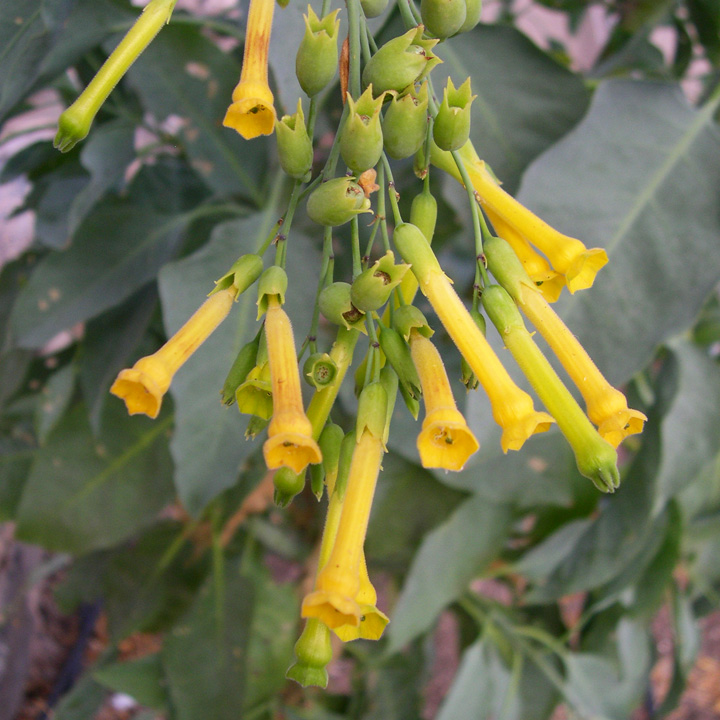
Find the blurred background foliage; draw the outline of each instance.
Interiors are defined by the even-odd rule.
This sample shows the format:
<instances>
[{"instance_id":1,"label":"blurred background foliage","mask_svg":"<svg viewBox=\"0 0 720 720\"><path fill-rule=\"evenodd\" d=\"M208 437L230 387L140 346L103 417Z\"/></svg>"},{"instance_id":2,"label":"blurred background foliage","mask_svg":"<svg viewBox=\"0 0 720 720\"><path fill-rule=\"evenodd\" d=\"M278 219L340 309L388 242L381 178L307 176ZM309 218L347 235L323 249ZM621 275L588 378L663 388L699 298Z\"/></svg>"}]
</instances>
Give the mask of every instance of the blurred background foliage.
<instances>
[{"instance_id":1,"label":"blurred background foliage","mask_svg":"<svg viewBox=\"0 0 720 720\"><path fill-rule=\"evenodd\" d=\"M158 421L129 416L107 389L117 373L177 329L239 254L250 251L284 211L290 186L279 176L273 138L246 142L219 124L240 70L246 5L229 3L211 15L179 4L172 20L111 95L86 141L63 156L50 143L58 113L75 98L138 14L128 0L4 0L0 5L0 182L24 195L4 221L0 287L0 520L14 523L15 538L58 553L42 569L64 568L55 596L64 611L100 605L107 619L107 648L55 708L55 720L92 718L109 690L128 693L147 709L142 716L184 720L251 718L399 720L436 717L440 720L543 720L561 703L568 717L624 720L642 705L656 718L675 708L699 649L698 619L717 607L720 588L720 308L716 295L720 273L720 136L717 125L720 78L720 0L539 0L535 3L487 2L483 25L440 46L436 79L473 77L473 141L508 189L560 230L609 251L610 261L592 288L560 304L561 313L603 371L649 417L645 432L624 445L621 490L605 498L577 473L570 450L556 432L533 438L521 452L503 456L485 397L473 392L461 402L482 450L463 472L451 475L421 469L413 442L415 423L405 410L397 412L368 534L367 557L391 623L380 644L352 643L337 654L328 691L302 690L283 679L299 629L299 603L325 512L308 492L282 512L272 506L258 441L244 440L245 419L218 402L219 387L239 347L256 332L250 296L179 373ZM470 219L463 192L436 172L432 183L441 208L437 240L443 263L462 290L472 283ZM289 307L298 339L307 332L317 283L321 232L299 216L288 251ZM293 111L299 92L293 68L305 7L295 0L276 14L270 67L279 109ZM660 607L668 607L674 636L672 667L663 698L649 692L649 673L658 658L650 624ZM529 12L549 7L563 32L540 46L526 36ZM327 93L318 126L317 160L324 158L340 108L337 85ZM138 632L163 634L153 650L130 658L119 651L123 640ZM398 163L395 174L404 204L420 189L410 163ZM577 55L581 33L600 18L594 49ZM16 249L19 217L32 217L30 246ZM379 33L392 33L398 22L392 9L375 22ZM457 379L459 362L445 338L447 365ZM337 243L338 266L349 267L342 241ZM350 387L341 398L351 413L355 402Z\"/></svg>"}]
</instances>

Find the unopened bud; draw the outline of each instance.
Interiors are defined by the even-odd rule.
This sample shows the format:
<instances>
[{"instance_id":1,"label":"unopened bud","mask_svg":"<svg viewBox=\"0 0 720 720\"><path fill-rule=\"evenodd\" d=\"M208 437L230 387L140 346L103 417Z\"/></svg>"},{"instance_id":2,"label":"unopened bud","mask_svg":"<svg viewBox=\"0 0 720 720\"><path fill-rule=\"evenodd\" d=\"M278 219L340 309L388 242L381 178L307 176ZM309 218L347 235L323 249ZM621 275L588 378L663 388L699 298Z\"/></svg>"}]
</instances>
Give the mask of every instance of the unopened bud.
<instances>
[{"instance_id":1,"label":"unopened bud","mask_svg":"<svg viewBox=\"0 0 720 720\"><path fill-rule=\"evenodd\" d=\"M310 194L307 203L307 213L312 220L324 226L338 226L348 222L357 215L366 212L371 212L371 203L361 186L348 177L333 178L321 185Z\"/></svg>"},{"instance_id":2,"label":"unopened bud","mask_svg":"<svg viewBox=\"0 0 720 720\"><path fill-rule=\"evenodd\" d=\"M411 91L400 97L396 96L392 99L385 113L383 121L383 138L385 149L390 156L397 159L408 158L419 150L426 138L428 119L427 111L428 103L428 95L427 82L424 82L417 93Z\"/></svg>"},{"instance_id":3,"label":"unopened bud","mask_svg":"<svg viewBox=\"0 0 720 720\"><path fill-rule=\"evenodd\" d=\"M458 150L468 141L471 123L471 104L477 96L472 95L470 77L456 89L451 78L448 78L442 102L439 107L433 127L433 138L438 147L447 151Z\"/></svg>"},{"instance_id":4,"label":"unopened bud","mask_svg":"<svg viewBox=\"0 0 720 720\"><path fill-rule=\"evenodd\" d=\"M301 100L298 101L296 114L286 115L276 122L276 129L279 161L284 172L291 177L297 179L303 179L311 170L313 159L313 147L307 132Z\"/></svg>"},{"instance_id":5,"label":"unopened bud","mask_svg":"<svg viewBox=\"0 0 720 720\"><path fill-rule=\"evenodd\" d=\"M441 39L447 38L457 33L465 22L467 14L466 0L421 0L421 17L429 33Z\"/></svg>"},{"instance_id":6,"label":"unopened bud","mask_svg":"<svg viewBox=\"0 0 720 720\"><path fill-rule=\"evenodd\" d=\"M342 129L339 141L340 153L348 168L356 175L374 167L381 157L383 146L383 136L380 118L380 112L386 93L381 93L375 100L373 96L373 88L370 84L356 101L348 93L347 97L348 113L347 119Z\"/></svg>"},{"instance_id":7,"label":"unopened bud","mask_svg":"<svg viewBox=\"0 0 720 720\"><path fill-rule=\"evenodd\" d=\"M308 5L308 13L304 16L305 22L305 33L300 45L296 58L296 74L301 87L308 96L313 97L328 85L335 75L338 65L338 34L340 22L337 17L339 10L334 11L321 19L318 18L312 7Z\"/></svg>"}]
</instances>

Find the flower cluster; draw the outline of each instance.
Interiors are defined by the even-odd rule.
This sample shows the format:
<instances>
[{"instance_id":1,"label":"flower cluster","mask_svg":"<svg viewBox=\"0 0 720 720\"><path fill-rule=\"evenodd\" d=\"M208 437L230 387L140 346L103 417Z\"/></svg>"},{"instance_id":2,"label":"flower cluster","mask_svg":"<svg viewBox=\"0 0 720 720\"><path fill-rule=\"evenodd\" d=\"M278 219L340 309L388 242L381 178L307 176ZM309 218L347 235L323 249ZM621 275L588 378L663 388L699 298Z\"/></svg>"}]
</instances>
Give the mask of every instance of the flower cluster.
<instances>
[{"instance_id":1,"label":"flower cluster","mask_svg":"<svg viewBox=\"0 0 720 720\"><path fill-rule=\"evenodd\" d=\"M241 76L222 124L248 139L276 132L280 166L293 182L287 212L269 239L277 239L275 259L265 270L263 257L272 243L265 238L256 253L242 256L220 280L200 308L161 349L120 373L110 391L125 401L129 412L156 417L175 373L232 309L233 301L258 280L258 326L256 336L242 348L222 387L221 400L249 416L248 439L268 429L262 452L269 472L273 470L277 504L285 505L304 488L306 470L316 495L327 494L328 506L314 587L301 604L306 623L288 676L303 684L326 685L331 632L344 641L379 638L388 622L369 577L362 548L398 394L415 419L425 405L416 445L423 467L462 471L480 447L458 406L429 321L413 303L419 289L463 358L463 383L469 391L482 385L499 428L503 452L520 450L528 438L557 424L574 452L579 471L605 493L619 486L616 448L628 436L642 431L645 415L628 407L624 395L608 383L551 306L566 287L570 294L591 287L599 270L609 261L606 252L554 230L505 192L469 141L473 96L470 77L457 88L449 79L439 102L432 86L432 70L442 61L435 53L438 41L471 29L479 19L480 3L467 0L422 0L420 11L405 0L399 5L408 30L378 48L365 23L378 3L349 2L348 53L338 53L339 11L326 8L320 17L309 7L295 70L306 97L307 116L299 97L295 113L278 119L268 81L268 52L275 0L251 0ZM469 307L442 268L432 246L438 208L428 178L437 171L449 174L466 188L473 219L473 289ZM285 305L287 250L293 217L302 197L310 219L323 229L323 260L312 327L298 353ZM313 175L313 135L318 99L335 77L338 63L344 112L324 167ZM352 365L356 344L367 335L367 352L355 371L358 405L354 427L342 429L329 418L340 387ZM91 102L82 96L62 117L56 144L64 151L84 136L99 105L92 83ZM388 157L414 157L421 186L404 221ZM153 0L124 43L139 53L170 14L175 2ZM515 383L484 333L487 316L545 408L536 410L534 398ZM350 278L334 277L333 228L349 223L354 272ZM523 315L547 342L584 400L583 410L536 344ZM98 75L108 92L131 61L125 49L122 64L111 58ZM337 331L331 348L317 346L320 316ZM372 213L368 250L361 252L359 215ZM312 387L312 399L304 405L300 376ZM379 236L383 250L372 254ZM341 159L348 173L336 172Z\"/></svg>"}]
</instances>

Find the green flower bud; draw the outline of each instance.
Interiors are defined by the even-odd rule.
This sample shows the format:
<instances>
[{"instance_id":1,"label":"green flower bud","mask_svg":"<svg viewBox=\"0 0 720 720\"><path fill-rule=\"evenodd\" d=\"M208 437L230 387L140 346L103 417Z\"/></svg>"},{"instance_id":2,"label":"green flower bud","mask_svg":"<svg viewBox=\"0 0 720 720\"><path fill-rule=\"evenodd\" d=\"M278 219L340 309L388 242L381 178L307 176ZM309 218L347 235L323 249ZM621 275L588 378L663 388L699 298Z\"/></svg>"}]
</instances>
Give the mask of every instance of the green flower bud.
<instances>
[{"instance_id":1,"label":"green flower bud","mask_svg":"<svg viewBox=\"0 0 720 720\"><path fill-rule=\"evenodd\" d=\"M385 149L391 157L398 159L409 157L419 150L426 138L428 117L427 118L428 96L427 82L424 82L417 93L409 92L401 97L397 96L393 97L385 113L383 121L383 138Z\"/></svg>"},{"instance_id":2,"label":"green flower bud","mask_svg":"<svg viewBox=\"0 0 720 720\"><path fill-rule=\"evenodd\" d=\"M244 436L248 440L254 440L256 436L265 430L269 423L269 419L265 419L254 415L250 417Z\"/></svg>"},{"instance_id":3,"label":"green flower bud","mask_svg":"<svg viewBox=\"0 0 720 720\"><path fill-rule=\"evenodd\" d=\"M466 0L421 0L421 16L429 34L442 39L448 38L458 32L465 22L467 13Z\"/></svg>"},{"instance_id":4,"label":"green flower bud","mask_svg":"<svg viewBox=\"0 0 720 720\"><path fill-rule=\"evenodd\" d=\"M303 374L308 384L318 390L329 384L335 379L338 370L337 365L331 356L327 353L314 353L309 356L304 363Z\"/></svg>"},{"instance_id":5,"label":"green flower bud","mask_svg":"<svg viewBox=\"0 0 720 720\"><path fill-rule=\"evenodd\" d=\"M392 328L383 327L379 336L379 344L388 361L399 377L400 389L407 403L407 396L416 402L409 408L415 419L417 416L417 401L421 395L421 385L419 377L411 356L410 349L399 333Z\"/></svg>"},{"instance_id":6,"label":"green flower bud","mask_svg":"<svg viewBox=\"0 0 720 720\"><path fill-rule=\"evenodd\" d=\"M384 12L388 5L389 0L360 0L362 8L366 18L373 18L379 16Z\"/></svg>"},{"instance_id":7,"label":"green flower bud","mask_svg":"<svg viewBox=\"0 0 720 720\"><path fill-rule=\"evenodd\" d=\"M246 379L251 370L255 367L260 337L260 333L258 333L255 338L242 347L229 371L222 388L221 392L222 402L227 406L232 405L235 401L235 394L237 389Z\"/></svg>"},{"instance_id":8,"label":"green flower bud","mask_svg":"<svg viewBox=\"0 0 720 720\"><path fill-rule=\"evenodd\" d=\"M310 194L307 203L307 213L312 220L324 226L339 226L349 221L358 214L371 211L371 202L366 196L361 186L349 177L341 177L332 179L322 184Z\"/></svg>"},{"instance_id":9,"label":"green flower bud","mask_svg":"<svg viewBox=\"0 0 720 720\"><path fill-rule=\"evenodd\" d=\"M437 44L437 40L422 39L424 26L420 25L385 43L371 58L363 72L363 85L372 85L376 94L391 90L401 92L414 83L425 77L433 67L442 61L432 53L432 48Z\"/></svg>"},{"instance_id":10,"label":"green flower bud","mask_svg":"<svg viewBox=\"0 0 720 720\"><path fill-rule=\"evenodd\" d=\"M418 194L414 197L411 205L410 218L410 223L418 227L426 238L428 243L432 243L437 219L437 202L433 195L430 193L429 188L424 188L422 192Z\"/></svg>"},{"instance_id":11,"label":"green flower bud","mask_svg":"<svg viewBox=\"0 0 720 720\"><path fill-rule=\"evenodd\" d=\"M399 384L399 379L397 373L387 365L380 370L380 382L385 389L387 397L387 404L385 430L383 437L383 445L386 445L389 435L390 425L396 400Z\"/></svg>"},{"instance_id":12,"label":"green flower bud","mask_svg":"<svg viewBox=\"0 0 720 720\"><path fill-rule=\"evenodd\" d=\"M474 372L463 356L461 356L461 380L468 391L477 389L479 382ZM470 315L484 336L486 333L486 323L485 318L476 308L470 308Z\"/></svg>"},{"instance_id":13,"label":"green flower bud","mask_svg":"<svg viewBox=\"0 0 720 720\"><path fill-rule=\"evenodd\" d=\"M345 435L341 427L335 423L328 422L325 426L320 436L318 441L322 454L322 463L325 473L325 479L328 489L328 496L333 494L338 473L340 457L341 445Z\"/></svg>"},{"instance_id":14,"label":"green flower bud","mask_svg":"<svg viewBox=\"0 0 720 720\"><path fill-rule=\"evenodd\" d=\"M536 288L535 284L528 275L522 263L510 245L504 239L497 237L491 237L483 242L483 250L488 264L488 268L498 282L511 296L516 302L520 302L521 290L521 285L525 284L530 287Z\"/></svg>"},{"instance_id":15,"label":"green flower bud","mask_svg":"<svg viewBox=\"0 0 720 720\"><path fill-rule=\"evenodd\" d=\"M296 58L296 74L301 87L308 96L313 97L328 85L333 78L338 66L338 34L340 22L337 17L339 9L319 19L313 9L308 4L308 14L304 16L305 22L305 33L300 45Z\"/></svg>"},{"instance_id":16,"label":"green flower bud","mask_svg":"<svg viewBox=\"0 0 720 720\"><path fill-rule=\"evenodd\" d=\"M471 119L471 104L477 96L472 95L469 76L464 83L456 89L451 78L448 78L447 85L433 127L433 138L438 147L447 151L457 150L463 146L469 138Z\"/></svg>"},{"instance_id":17,"label":"green flower bud","mask_svg":"<svg viewBox=\"0 0 720 720\"><path fill-rule=\"evenodd\" d=\"M386 303L393 289L398 286L409 269L409 265L405 264L396 265L394 255L390 250L385 255L364 271L353 281L351 288L351 300L353 305L364 312L376 310Z\"/></svg>"},{"instance_id":18,"label":"green flower bud","mask_svg":"<svg viewBox=\"0 0 720 720\"><path fill-rule=\"evenodd\" d=\"M482 9L482 0L465 0L466 8L466 18L464 22L457 32L462 33L470 31L479 23Z\"/></svg>"},{"instance_id":19,"label":"green flower bud","mask_svg":"<svg viewBox=\"0 0 720 720\"><path fill-rule=\"evenodd\" d=\"M279 160L284 172L291 177L297 179L303 179L311 170L313 158L313 147L307 132L301 100L299 99L297 105L297 112L293 115L286 115L276 122L276 128Z\"/></svg>"},{"instance_id":20,"label":"green flower bud","mask_svg":"<svg viewBox=\"0 0 720 720\"><path fill-rule=\"evenodd\" d=\"M352 457L357 437L354 429L346 434L341 443L338 464L338 469L334 492L337 492L340 499L343 498L347 485Z\"/></svg>"},{"instance_id":21,"label":"green flower bud","mask_svg":"<svg viewBox=\"0 0 720 720\"><path fill-rule=\"evenodd\" d=\"M264 420L268 420L272 417L273 409L273 398L269 364L266 362L261 365L256 365L248 374L246 378L238 387L235 393L235 397L239 412L256 416Z\"/></svg>"},{"instance_id":22,"label":"green flower bud","mask_svg":"<svg viewBox=\"0 0 720 720\"><path fill-rule=\"evenodd\" d=\"M365 313L352 304L350 284L342 282L335 282L324 288L319 295L319 308L324 317L331 322L349 329L357 329L366 334L365 325Z\"/></svg>"},{"instance_id":23,"label":"green flower bud","mask_svg":"<svg viewBox=\"0 0 720 720\"><path fill-rule=\"evenodd\" d=\"M402 223L395 228L393 235L393 243L405 262L410 263L413 272L420 282L432 272L442 272L440 265L423 232L416 226L410 223Z\"/></svg>"},{"instance_id":24,"label":"green flower bud","mask_svg":"<svg viewBox=\"0 0 720 720\"><path fill-rule=\"evenodd\" d=\"M424 315L418 308L413 305L401 305L394 309L393 323L395 328L400 334L406 342L409 342L411 330L415 329L424 337L429 338L435 333L430 327Z\"/></svg>"},{"instance_id":25,"label":"green flower bud","mask_svg":"<svg viewBox=\"0 0 720 720\"><path fill-rule=\"evenodd\" d=\"M253 254L247 254L242 256L235 261L228 272L215 282L215 288L208 294L211 295L228 288L234 286L236 290L236 298L246 290L254 283L263 271L263 262L260 256Z\"/></svg>"},{"instance_id":26,"label":"green flower bud","mask_svg":"<svg viewBox=\"0 0 720 720\"><path fill-rule=\"evenodd\" d=\"M388 401L386 389L380 381L374 381L365 386L359 396L356 426L356 431L358 438L366 430L375 437L380 438L384 437L387 420L387 407Z\"/></svg>"},{"instance_id":27,"label":"green flower bud","mask_svg":"<svg viewBox=\"0 0 720 720\"><path fill-rule=\"evenodd\" d=\"M296 473L293 469L287 466L282 466L273 474L273 482L275 487L274 498L274 503L280 507L286 507L295 495L299 494L304 489L305 481L305 475L304 470L301 474Z\"/></svg>"},{"instance_id":28,"label":"green flower bud","mask_svg":"<svg viewBox=\"0 0 720 720\"><path fill-rule=\"evenodd\" d=\"M325 688L328 682L328 675L326 667L332 659L331 636L329 628L316 618L311 618L306 621L304 629L294 648L296 660L286 672L286 677L297 682L304 687L313 686Z\"/></svg>"},{"instance_id":29,"label":"green flower bud","mask_svg":"<svg viewBox=\"0 0 720 720\"><path fill-rule=\"evenodd\" d=\"M358 99L354 100L348 92L347 97L348 115L339 140L340 153L344 161L350 170L357 175L375 166L381 157L383 146L383 138L380 117L381 108L386 94L382 92L377 99L373 99L373 88L370 84Z\"/></svg>"},{"instance_id":30,"label":"green flower bud","mask_svg":"<svg viewBox=\"0 0 720 720\"><path fill-rule=\"evenodd\" d=\"M324 468L322 463L309 465L309 473L311 490L318 501L322 498L324 487L325 475Z\"/></svg>"},{"instance_id":31,"label":"green flower bud","mask_svg":"<svg viewBox=\"0 0 720 720\"><path fill-rule=\"evenodd\" d=\"M268 304L268 296L277 295L281 304L285 303L285 293L287 289L288 281L287 275L284 269L277 265L273 265L263 272L258 285L258 320L266 313Z\"/></svg>"}]
</instances>

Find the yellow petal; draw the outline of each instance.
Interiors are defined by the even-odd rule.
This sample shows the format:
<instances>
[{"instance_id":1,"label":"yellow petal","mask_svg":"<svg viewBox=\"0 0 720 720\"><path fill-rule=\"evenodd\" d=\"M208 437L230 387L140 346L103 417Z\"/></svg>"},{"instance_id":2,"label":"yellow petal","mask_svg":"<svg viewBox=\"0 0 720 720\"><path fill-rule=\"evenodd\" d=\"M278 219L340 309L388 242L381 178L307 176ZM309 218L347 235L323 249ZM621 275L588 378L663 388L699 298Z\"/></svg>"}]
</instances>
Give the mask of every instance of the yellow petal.
<instances>
[{"instance_id":1,"label":"yellow petal","mask_svg":"<svg viewBox=\"0 0 720 720\"><path fill-rule=\"evenodd\" d=\"M252 139L261 135L270 135L274 130L276 118L273 95L268 85L258 82L244 82L240 81L233 94L233 103L229 106L223 121L223 125L235 129L244 139Z\"/></svg>"},{"instance_id":2,"label":"yellow petal","mask_svg":"<svg viewBox=\"0 0 720 720\"><path fill-rule=\"evenodd\" d=\"M363 611L355 600L339 592L323 590L317 590L304 597L301 609L301 617L306 618L316 618L332 629L344 626L359 626Z\"/></svg>"},{"instance_id":3,"label":"yellow petal","mask_svg":"<svg viewBox=\"0 0 720 720\"><path fill-rule=\"evenodd\" d=\"M139 359L131 369L125 369L120 372L110 389L111 394L123 399L130 415L139 414L144 414L153 419L158 416L161 406L163 397L171 383L172 375L165 362L152 355Z\"/></svg>"},{"instance_id":4,"label":"yellow petal","mask_svg":"<svg viewBox=\"0 0 720 720\"><path fill-rule=\"evenodd\" d=\"M423 423L422 430L418 437L417 444L422 465L426 468L438 468L453 471L458 471L462 469L467 461L479 448L479 444L475 437L468 427L463 416L455 408L436 408L433 412L428 414Z\"/></svg>"},{"instance_id":5,"label":"yellow petal","mask_svg":"<svg viewBox=\"0 0 720 720\"><path fill-rule=\"evenodd\" d=\"M333 628L333 632L344 642L352 641L356 639L379 640L383 633L385 628L389 622L389 618L374 605L360 605L361 615L359 625L353 625L347 624Z\"/></svg>"}]
</instances>

